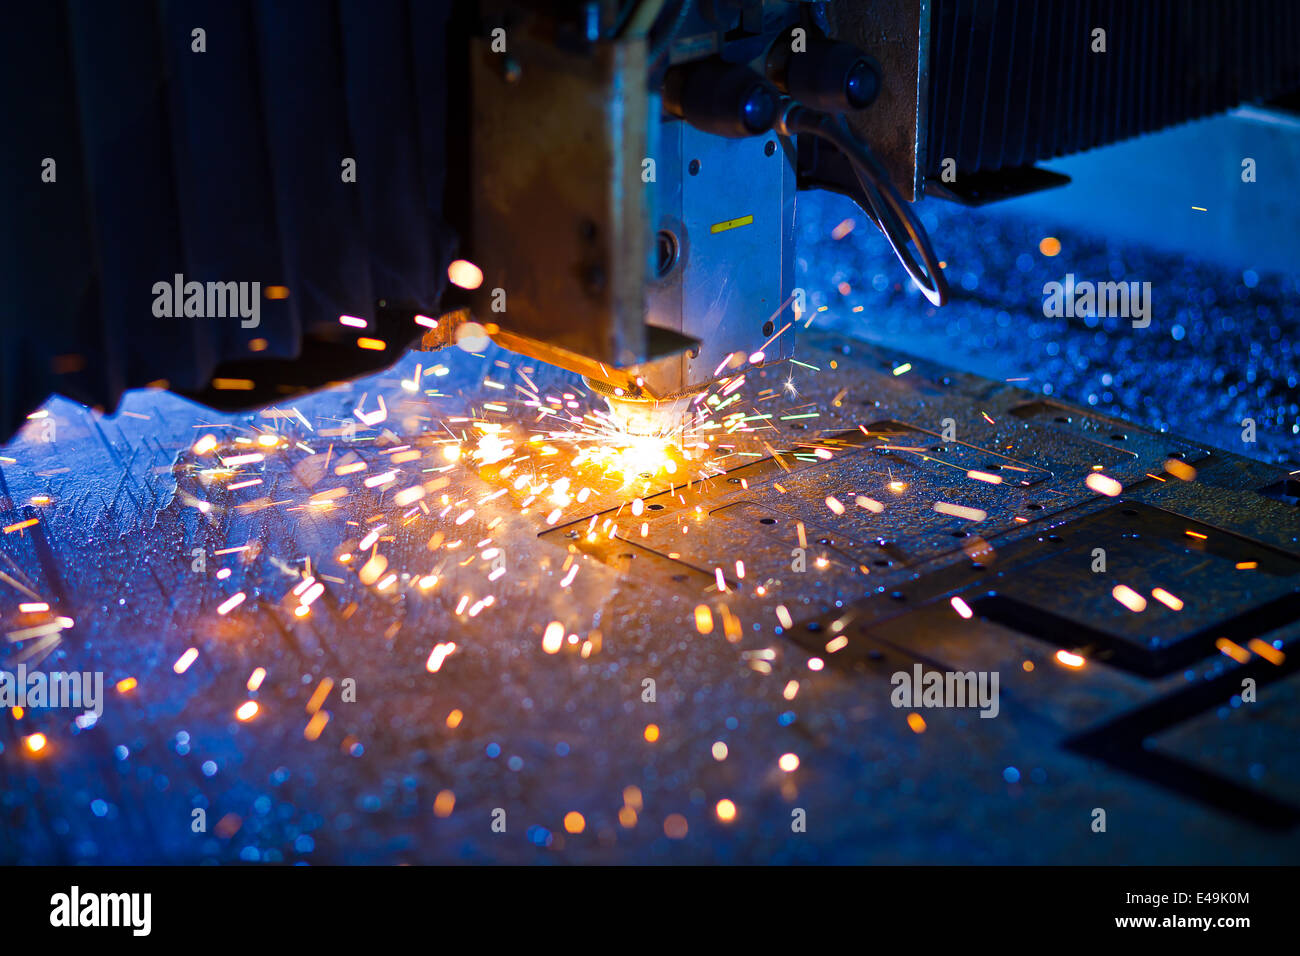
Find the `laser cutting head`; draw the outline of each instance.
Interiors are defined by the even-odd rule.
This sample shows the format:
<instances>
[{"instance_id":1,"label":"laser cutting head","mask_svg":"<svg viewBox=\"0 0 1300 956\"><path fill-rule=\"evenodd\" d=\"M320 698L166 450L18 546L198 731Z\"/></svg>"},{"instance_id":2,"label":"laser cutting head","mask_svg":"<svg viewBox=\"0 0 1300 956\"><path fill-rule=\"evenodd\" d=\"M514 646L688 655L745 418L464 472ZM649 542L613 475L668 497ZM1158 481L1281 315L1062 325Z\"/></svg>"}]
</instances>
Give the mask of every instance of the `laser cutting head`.
<instances>
[{"instance_id":1,"label":"laser cutting head","mask_svg":"<svg viewBox=\"0 0 1300 956\"><path fill-rule=\"evenodd\" d=\"M746 56L731 62L721 58L716 41L739 23L740 5L669 2L540 5L514 0L483 0L481 33L470 40L469 220L460 255L482 269L481 283L450 290L480 323L501 329L493 339L510 350L580 373L611 402L611 414L637 431L653 430L682 408L674 397L707 384L733 352L753 353L791 318L793 282L794 149L770 130L780 92L753 69L777 31L767 22ZM773 360L793 353L791 327L766 347ZM492 44L492 28L499 22L508 33L507 53ZM431 334L424 347L434 347L443 336ZM694 126L682 116L694 109ZM798 3L787 12L797 21Z\"/></svg>"},{"instance_id":2,"label":"laser cutting head","mask_svg":"<svg viewBox=\"0 0 1300 956\"><path fill-rule=\"evenodd\" d=\"M873 60L851 45L828 38L826 15L809 4L672 0L547 5L520 0L481 0L482 32L470 43L469 221L461 254L481 267L481 283L463 290L464 308L502 331L493 338L506 348L579 373L609 401L613 418L636 432L655 431L683 407L677 399L715 383L735 354L771 362L792 357L794 329L806 305L794 284L794 209L798 185L822 185L801 165L802 149L779 119L794 95L821 108L850 112L867 108L881 86ZM504 48L490 39L499 24L509 38Z\"/></svg>"},{"instance_id":3,"label":"laser cutting head","mask_svg":"<svg viewBox=\"0 0 1300 956\"><path fill-rule=\"evenodd\" d=\"M598 380L584 379L593 392L605 398L611 424L622 433L632 437L660 438L675 435L680 431L695 392L686 392L663 398L655 398L643 390L637 393L627 393Z\"/></svg>"}]
</instances>

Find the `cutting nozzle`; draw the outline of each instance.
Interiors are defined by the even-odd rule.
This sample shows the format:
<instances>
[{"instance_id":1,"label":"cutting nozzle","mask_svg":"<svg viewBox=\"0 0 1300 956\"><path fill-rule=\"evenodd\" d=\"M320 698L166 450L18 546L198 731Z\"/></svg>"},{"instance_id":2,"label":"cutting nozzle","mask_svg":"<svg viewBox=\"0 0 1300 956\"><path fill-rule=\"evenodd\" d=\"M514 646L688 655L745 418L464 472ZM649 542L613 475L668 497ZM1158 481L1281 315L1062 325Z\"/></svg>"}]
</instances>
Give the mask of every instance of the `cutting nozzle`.
<instances>
[{"instance_id":1,"label":"cutting nozzle","mask_svg":"<svg viewBox=\"0 0 1300 956\"><path fill-rule=\"evenodd\" d=\"M680 393L664 398L656 398L643 391L639 393L630 393L621 389L616 389L601 381L588 378L585 383L595 392L605 398L610 414L611 423L619 430L632 437L668 437L681 431L683 417L687 410L692 396L690 392Z\"/></svg>"}]
</instances>

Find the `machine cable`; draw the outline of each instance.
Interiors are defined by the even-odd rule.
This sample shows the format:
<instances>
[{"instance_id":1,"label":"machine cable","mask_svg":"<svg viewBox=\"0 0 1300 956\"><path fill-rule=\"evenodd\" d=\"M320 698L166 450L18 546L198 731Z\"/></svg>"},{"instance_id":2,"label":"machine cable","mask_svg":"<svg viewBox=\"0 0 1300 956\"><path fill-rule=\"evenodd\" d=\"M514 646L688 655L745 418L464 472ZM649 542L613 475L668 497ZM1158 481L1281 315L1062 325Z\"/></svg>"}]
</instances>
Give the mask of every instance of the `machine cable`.
<instances>
[{"instance_id":1,"label":"machine cable","mask_svg":"<svg viewBox=\"0 0 1300 956\"><path fill-rule=\"evenodd\" d=\"M949 289L924 226L890 181L888 174L868 146L852 133L842 115L836 115L809 108L791 99L785 99L773 127L782 135L808 134L827 141L841 151L849 162L862 191L862 199L855 198L862 209L885 236L895 254L920 290L933 305L942 306L948 301ZM914 245L922 260L919 264L908 245Z\"/></svg>"}]
</instances>

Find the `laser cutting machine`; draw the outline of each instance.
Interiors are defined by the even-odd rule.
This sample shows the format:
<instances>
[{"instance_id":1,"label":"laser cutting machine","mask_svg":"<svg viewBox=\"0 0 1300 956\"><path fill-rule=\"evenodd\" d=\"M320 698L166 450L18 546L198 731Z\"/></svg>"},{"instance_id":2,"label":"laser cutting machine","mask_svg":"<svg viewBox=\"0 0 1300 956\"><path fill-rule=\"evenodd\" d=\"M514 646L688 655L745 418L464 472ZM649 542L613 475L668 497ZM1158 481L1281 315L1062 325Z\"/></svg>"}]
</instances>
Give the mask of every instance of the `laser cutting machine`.
<instances>
[{"instance_id":1,"label":"laser cutting machine","mask_svg":"<svg viewBox=\"0 0 1300 956\"><path fill-rule=\"evenodd\" d=\"M10 123L0 180L6 254L0 257L0 429L24 429L0 461L2 579L34 617L5 628L117 669L101 724L33 733L8 721L0 757L15 773L0 860L90 862L531 860L549 850L590 862L1293 862L1299 849L1300 487L1291 466L1228 443L1248 413L1283 446L1294 401L1295 279L1134 250L1112 235L1067 237L1086 281L1153 278L1148 317L1048 313L1038 293L1063 244L986 214L985 204L1077 188L1040 164L1253 103L1277 137L1292 135L1300 68L1300 7L1292 2L1134 4L1123 0L722 0L214 2L29 4L10 12L0 40L0 113ZM460 433L504 390L510 351L528 357L530 414L589 389L629 439L666 432L723 378L747 389L722 466L703 480L608 486L540 512L500 420L488 456L432 421L453 414ZM260 317L153 315L155 283L258 282ZM967 673L1001 696L982 710L930 704L928 676ZM1223 418L1169 430L1170 406L1209 399L1220 388ZM57 392L120 417L40 405ZM388 418L367 410L387 395L419 406ZM1003 352L1027 367L956 368ZM464 392L426 387L432 361ZM200 804L219 822L210 835L189 830ZM511 814L507 834L484 823L499 806ZM1189 216L1215 204L1178 194ZM1224 161L1236 190L1242 155ZM890 701L899 674L913 691Z\"/></svg>"}]
</instances>

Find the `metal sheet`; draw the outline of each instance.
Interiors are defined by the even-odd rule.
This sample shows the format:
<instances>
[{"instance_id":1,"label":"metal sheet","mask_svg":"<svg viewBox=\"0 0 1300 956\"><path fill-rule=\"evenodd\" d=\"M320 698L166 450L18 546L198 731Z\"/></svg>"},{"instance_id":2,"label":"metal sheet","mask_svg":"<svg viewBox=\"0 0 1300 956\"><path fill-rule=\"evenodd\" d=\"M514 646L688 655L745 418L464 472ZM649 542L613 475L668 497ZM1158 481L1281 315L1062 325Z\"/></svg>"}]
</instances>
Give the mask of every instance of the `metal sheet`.
<instances>
[{"instance_id":1,"label":"metal sheet","mask_svg":"<svg viewBox=\"0 0 1300 956\"><path fill-rule=\"evenodd\" d=\"M1136 672L1096 657L1067 668L1047 638L957 611L951 600L1015 586L1027 601L1069 603L1059 576L1035 571L1116 504L1084 486L1099 444L1016 416L1033 395L865 344L810 334L800 341L800 366L756 370L725 414L765 415L713 442L721 474L701 483L704 461L679 460L672 512L660 481L609 473L525 442L539 413L513 387L532 381L548 409L592 402L572 375L528 366L500 350L409 355L392 371L259 414L219 419L170 395L138 394L117 422L56 401L54 442L33 421L0 461L2 527L39 519L0 537L0 570L52 606L31 617L0 609L6 634L66 615L44 667L103 669L109 698L95 726L78 728L66 713L34 711L2 721L4 861L644 861L1288 862L1296 855L1294 765L1265 736L1251 744L1267 772L1237 781L1215 735L1198 737L1226 786L1154 766L1139 742L1225 704L1249 673L1276 704L1295 709L1294 661L1300 621L1281 622L1259 637L1287 653L1281 666L1252 651L1245 665L1203 645L1178 673ZM1197 460L1194 482L1160 471L1171 437L1124 424L1128 453L1107 468L1130 501L1253 543L1240 547L1300 561L1294 508L1258 493L1284 470L1217 451ZM951 417L964 447L994 451L1021 437L1015 457L1051 474L1028 487L980 483L935 460L876 451L857 426L894 421L934 433ZM1000 716L981 720L972 710L896 708L892 675L917 667L999 673ZM1245 611L1272 598L1235 566L1199 576L1186 614L1220 606ZM197 437L220 434L220 456L236 454L258 429L284 439L224 479ZM489 418L515 443L490 456L450 461L444 451ZM989 510L968 539L952 539L932 503L937 497ZM909 492L892 498L862 482L882 466L909 473ZM562 505L531 490L542 477L591 491ZM793 568L787 517L803 520L808 562ZM304 572L325 586L308 615L295 614ZM1114 572L1138 584L1145 536ZM1063 405L1097 436L1121 423ZM847 496L870 487L886 507L872 514ZM1113 824L1103 841L1087 825L1100 803ZM377 552L388 562L378 580L357 570ZM36 644L7 640L6 668ZM209 831L191 831L193 808L207 809ZM728 824L713 809L725 797L739 808ZM39 729L49 743L32 755L24 737ZM260 709L248 722L233 716L251 698ZM417 503L396 495L417 483L427 490ZM789 828L796 808L812 823L805 833ZM191 647L199 655L181 674L174 663ZM256 693L247 686L256 667L268 672ZM497 808L507 813L504 834L490 826Z\"/></svg>"}]
</instances>

